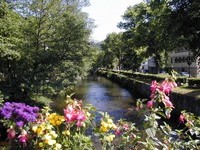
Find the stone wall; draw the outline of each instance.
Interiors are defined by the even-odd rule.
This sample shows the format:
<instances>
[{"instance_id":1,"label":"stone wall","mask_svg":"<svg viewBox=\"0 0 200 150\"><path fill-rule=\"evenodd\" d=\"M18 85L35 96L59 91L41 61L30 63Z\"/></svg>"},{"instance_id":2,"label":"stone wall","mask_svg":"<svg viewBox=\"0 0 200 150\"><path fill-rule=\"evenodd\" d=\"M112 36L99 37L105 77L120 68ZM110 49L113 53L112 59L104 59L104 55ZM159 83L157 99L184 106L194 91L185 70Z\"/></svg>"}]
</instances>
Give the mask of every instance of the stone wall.
<instances>
[{"instance_id":1,"label":"stone wall","mask_svg":"<svg viewBox=\"0 0 200 150\"><path fill-rule=\"evenodd\" d=\"M103 71L102 72L98 72L98 76L99 75L103 76L125 88L131 92L134 95L148 99L150 96L150 84L139 81L132 78L127 78L129 77L120 74ZM200 98L191 96L186 94L182 94L175 91L176 92L172 92L170 98L172 102L174 105L176 111L179 112L183 110L194 113L196 115L200 115Z\"/></svg>"}]
</instances>

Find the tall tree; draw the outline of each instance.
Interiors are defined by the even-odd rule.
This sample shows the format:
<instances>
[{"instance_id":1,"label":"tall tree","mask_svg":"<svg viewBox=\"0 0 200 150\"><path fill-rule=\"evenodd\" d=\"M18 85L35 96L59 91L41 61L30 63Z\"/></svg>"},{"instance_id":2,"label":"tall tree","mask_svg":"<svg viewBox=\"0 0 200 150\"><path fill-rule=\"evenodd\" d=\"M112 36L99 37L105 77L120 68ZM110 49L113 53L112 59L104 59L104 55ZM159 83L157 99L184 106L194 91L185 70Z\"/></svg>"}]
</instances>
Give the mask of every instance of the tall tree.
<instances>
[{"instance_id":1,"label":"tall tree","mask_svg":"<svg viewBox=\"0 0 200 150\"><path fill-rule=\"evenodd\" d=\"M15 7L9 8L8 9L11 13L16 14L17 17L11 17L11 21L15 18L20 18L20 21L16 21L12 24L8 23L9 16L5 16L5 22L8 22L7 28L16 25L16 31L12 34L14 38L16 33L20 28L20 38L17 35L17 39L21 38L21 43L19 42L15 45L19 48L19 52L15 47L14 52L20 56L17 62L10 64L10 72L13 72L12 81L6 80L5 81L11 83L11 89L6 91L12 91L13 98L21 95L28 96L34 92L41 92L41 90L47 90L52 89L57 91L70 85L81 72L84 65L83 59L86 55L89 48L88 42L90 31L90 26L87 21L87 14L81 12L80 6L78 4L79 0L75 5L73 2L69 4L62 0L33 0L26 3L28 1L19 0L20 6L24 6L23 9L17 8L17 1L15 1ZM11 78L11 74L6 74L4 65L0 68L5 75L6 79ZM6 53L9 50L2 48ZM12 48L7 46L11 52ZM7 62L2 59L3 63ZM2 23L0 27L4 27ZM3 35L5 40L6 35ZM11 2L9 5L13 6Z\"/></svg>"},{"instance_id":2,"label":"tall tree","mask_svg":"<svg viewBox=\"0 0 200 150\"><path fill-rule=\"evenodd\" d=\"M198 0L173 0L168 4L170 4L171 10L170 21L169 19L170 23L169 25L171 33L179 42L177 45L177 46L181 45L184 46L192 51L195 57L196 57L200 56L200 24L200 11L199 13L200 7L200 1Z\"/></svg>"},{"instance_id":3,"label":"tall tree","mask_svg":"<svg viewBox=\"0 0 200 150\"><path fill-rule=\"evenodd\" d=\"M138 49L142 50L146 49L146 57L150 56L154 57L156 68L156 72L159 72L160 68L163 67L162 58L162 53L165 53L165 49L164 45L166 45L170 43L166 43L166 37L167 37L163 31L164 20L165 16L168 12L167 1L150 0L128 8L123 17L123 18L125 22L121 22L118 26L126 30L125 34L128 34L129 39L132 39L132 42L136 50ZM144 55L143 51L141 54Z\"/></svg>"},{"instance_id":4,"label":"tall tree","mask_svg":"<svg viewBox=\"0 0 200 150\"><path fill-rule=\"evenodd\" d=\"M0 49L0 72L3 74L4 78L4 83L6 80L6 82L3 86L1 83L1 87L6 87L8 91L13 91L12 93L16 91L18 88L14 86L12 86L18 84L17 80L15 80L16 77L17 65L20 61L22 56L21 53L21 48L23 44L22 28L21 27L23 18L20 16L15 12L11 10L6 2L2 2L0 5L0 42L1 40Z\"/></svg>"},{"instance_id":5,"label":"tall tree","mask_svg":"<svg viewBox=\"0 0 200 150\"><path fill-rule=\"evenodd\" d=\"M110 58L110 63L113 64L115 63L117 68L120 69L122 68L122 62L124 53L122 47L122 33L112 33L110 34L109 34L105 40L104 40L102 44L102 48L105 53L105 57L110 57L111 59Z\"/></svg>"}]
</instances>

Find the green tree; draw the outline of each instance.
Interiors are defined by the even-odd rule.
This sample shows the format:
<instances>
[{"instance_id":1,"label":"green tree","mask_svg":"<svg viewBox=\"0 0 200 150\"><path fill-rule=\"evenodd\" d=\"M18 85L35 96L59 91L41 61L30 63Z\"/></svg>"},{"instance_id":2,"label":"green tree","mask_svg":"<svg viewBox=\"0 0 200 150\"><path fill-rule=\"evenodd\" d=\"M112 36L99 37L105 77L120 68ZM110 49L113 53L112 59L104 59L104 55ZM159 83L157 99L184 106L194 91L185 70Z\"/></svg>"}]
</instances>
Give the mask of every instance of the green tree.
<instances>
[{"instance_id":1,"label":"green tree","mask_svg":"<svg viewBox=\"0 0 200 150\"><path fill-rule=\"evenodd\" d=\"M17 64L20 63L21 57L22 57L21 52L21 48L23 44L23 40L22 29L21 27L23 18L15 12L10 9L8 4L5 2L1 2L0 7L0 42L1 40L0 49L0 70L1 74L3 74L4 79L2 82L5 84L0 86L7 89L4 91L13 91L13 92L9 94L13 95L16 90L18 90L18 87L13 86L19 83L18 82L18 81L14 79L18 76L16 74L17 68Z\"/></svg>"},{"instance_id":2,"label":"green tree","mask_svg":"<svg viewBox=\"0 0 200 150\"><path fill-rule=\"evenodd\" d=\"M164 65L162 60L163 52L164 54L166 50L165 46L170 42L166 43L167 39L166 32L164 32L164 21L165 16L168 12L168 6L166 1L163 1L151 0L149 1L143 2L134 6L128 8L123 17L124 21L119 24L120 29L121 28L126 29L125 35L126 33L128 38L129 39L133 40L131 41L132 47L133 45L136 50L134 51L143 50L139 53L144 59L144 50L146 50L145 54L147 58L151 56L154 58L156 67L156 72L159 72L160 68Z\"/></svg>"},{"instance_id":3,"label":"green tree","mask_svg":"<svg viewBox=\"0 0 200 150\"><path fill-rule=\"evenodd\" d=\"M200 56L200 42L199 44L200 36L200 25L199 27L200 21L200 11L199 13L200 7L200 1L198 0L172 0L170 4L171 12L170 17L169 15L170 21L168 28L171 30L169 30L174 37L178 43L176 44L178 48L180 45L185 47L192 51L193 53L195 58L199 56Z\"/></svg>"},{"instance_id":4,"label":"green tree","mask_svg":"<svg viewBox=\"0 0 200 150\"><path fill-rule=\"evenodd\" d=\"M124 55L124 53L122 47L123 43L122 42L122 33L111 33L111 35L110 33L104 41L103 41L102 45L102 49L105 53L104 55L106 63L113 64L114 66L112 67L118 67L116 68L121 69L122 67L122 62Z\"/></svg>"},{"instance_id":5,"label":"green tree","mask_svg":"<svg viewBox=\"0 0 200 150\"><path fill-rule=\"evenodd\" d=\"M90 31L90 26L87 21L88 19L87 14L81 12L80 5L77 5L79 1L75 3L69 1L55 0L43 1L45 0L32 0L31 3L26 3L27 1L20 1L20 5L25 6L22 8L17 8L16 1L14 10L7 8L10 12L15 14L22 20L16 21L12 24L9 24L7 15L5 21L8 22L7 28L16 24L16 32L20 29L20 33L22 42L16 44L19 49L19 53L20 59L16 62L10 65L10 72L13 72L12 80L8 80L11 75L2 70L2 72L6 77L5 84L10 83L8 92L11 91L14 98L23 97L21 96L28 97L33 93L40 93L58 92L60 89L69 87L75 80L77 76L82 74L84 65L84 57L87 56L87 52L90 48L88 42ZM5 48L1 48L6 52L9 52ZM6 66L0 68L5 70ZM17 17L9 17L13 19ZM0 27L4 27L2 23ZM11 37L15 37L14 33ZM2 60L4 64L6 62Z\"/></svg>"}]
</instances>

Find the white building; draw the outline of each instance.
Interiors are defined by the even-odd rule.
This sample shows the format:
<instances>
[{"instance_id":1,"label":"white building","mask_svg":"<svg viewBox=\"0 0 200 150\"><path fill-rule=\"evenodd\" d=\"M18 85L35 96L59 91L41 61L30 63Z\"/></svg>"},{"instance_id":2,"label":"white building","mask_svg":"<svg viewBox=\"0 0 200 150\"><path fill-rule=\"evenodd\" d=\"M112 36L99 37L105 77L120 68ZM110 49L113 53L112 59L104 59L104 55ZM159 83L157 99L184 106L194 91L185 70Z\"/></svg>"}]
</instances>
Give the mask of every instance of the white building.
<instances>
[{"instance_id":1,"label":"white building","mask_svg":"<svg viewBox=\"0 0 200 150\"><path fill-rule=\"evenodd\" d=\"M192 57L192 53L184 48L181 48L175 51L170 54L171 62L171 68L179 73L184 72L188 72L191 76L192 77L200 77L200 75L199 64L198 64L200 60L200 58L196 59L194 59L193 55Z\"/></svg>"},{"instance_id":2,"label":"white building","mask_svg":"<svg viewBox=\"0 0 200 150\"><path fill-rule=\"evenodd\" d=\"M200 57L199 57L195 60L193 56L192 57L192 53L184 48L181 48L175 51L170 54L170 65L169 67L179 73L184 72L190 73L191 77L200 77ZM144 72L155 73L156 73L156 67L155 62L152 56L148 60L141 64L141 67Z\"/></svg>"}]
</instances>

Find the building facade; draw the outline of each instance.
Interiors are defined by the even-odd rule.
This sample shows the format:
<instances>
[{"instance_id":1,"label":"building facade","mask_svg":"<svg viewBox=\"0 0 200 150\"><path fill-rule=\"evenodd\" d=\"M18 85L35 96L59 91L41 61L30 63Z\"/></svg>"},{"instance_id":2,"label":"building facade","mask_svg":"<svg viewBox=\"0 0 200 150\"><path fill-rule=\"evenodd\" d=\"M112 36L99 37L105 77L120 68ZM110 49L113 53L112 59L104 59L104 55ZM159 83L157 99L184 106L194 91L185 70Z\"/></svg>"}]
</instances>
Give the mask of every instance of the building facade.
<instances>
[{"instance_id":1,"label":"building facade","mask_svg":"<svg viewBox=\"0 0 200 150\"><path fill-rule=\"evenodd\" d=\"M184 48L181 48L171 53L170 54L170 62L168 67L172 69L181 74L181 72L186 72L191 75L189 76L191 77L196 77L200 78L200 57L199 57L196 59L193 57L191 52ZM156 67L155 62L153 57L150 57L148 60L141 64L141 68L142 68L144 72L153 73L157 73L156 71Z\"/></svg>"},{"instance_id":2,"label":"building facade","mask_svg":"<svg viewBox=\"0 0 200 150\"><path fill-rule=\"evenodd\" d=\"M184 48L181 48L171 53L170 55L171 63L170 61L171 67L171 68L179 73L184 72L185 72L189 73L191 77L200 77L200 68L199 70L200 66L199 64L200 59L199 56L196 60L193 56L191 52Z\"/></svg>"}]
</instances>

